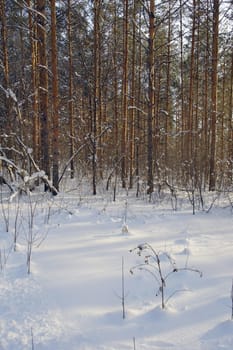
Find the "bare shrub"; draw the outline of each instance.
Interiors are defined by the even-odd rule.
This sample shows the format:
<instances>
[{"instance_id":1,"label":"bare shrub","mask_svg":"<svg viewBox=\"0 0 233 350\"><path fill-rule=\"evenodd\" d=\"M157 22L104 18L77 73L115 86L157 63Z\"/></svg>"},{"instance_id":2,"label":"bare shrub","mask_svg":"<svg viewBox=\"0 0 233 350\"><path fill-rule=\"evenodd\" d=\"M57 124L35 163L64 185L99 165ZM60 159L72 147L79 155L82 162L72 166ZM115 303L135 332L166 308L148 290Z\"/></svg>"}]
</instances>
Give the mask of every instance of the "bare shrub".
<instances>
[{"instance_id":1,"label":"bare shrub","mask_svg":"<svg viewBox=\"0 0 233 350\"><path fill-rule=\"evenodd\" d=\"M148 273L152 276L159 288L156 293L156 296L161 295L161 306L163 310L166 306L166 302L178 292L182 290L175 291L165 300L165 289L167 285L167 281L171 275L178 272L186 270L187 271L198 273L201 278L203 274L197 269L190 268L186 266L182 268L178 268L175 261L171 257L168 253L164 252L157 252L151 245L147 243L143 243L129 251L131 252L135 251L139 256L143 258L143 263L134 266L130 269L131 275L136 270L144 271ZM165 274L163 271L162 264L161 255L165 256L167 261L169 262L170 268Z\"/></svg>"}]
</instances>

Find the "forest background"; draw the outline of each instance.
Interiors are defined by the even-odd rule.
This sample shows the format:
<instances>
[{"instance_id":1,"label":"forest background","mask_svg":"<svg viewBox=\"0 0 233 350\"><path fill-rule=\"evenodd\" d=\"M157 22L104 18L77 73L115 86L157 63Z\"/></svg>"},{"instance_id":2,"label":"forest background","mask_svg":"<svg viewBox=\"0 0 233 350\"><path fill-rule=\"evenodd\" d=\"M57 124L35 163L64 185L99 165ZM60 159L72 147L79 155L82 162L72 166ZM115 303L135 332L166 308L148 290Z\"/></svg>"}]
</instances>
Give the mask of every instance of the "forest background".
<instances>
[{"instance_id":1,"label":"forest background","mask_svg":"<svg viewBox=\"0 0 233 350\"><path fill-rule=\"evenodd\" d=\"M233 146L233 5L232 0L121 0L115 1L47 0L0 0L1 42L0 53L0 141L1 181L9 184L18 176L24 179L35 173L40 176L42 170L51 182L46 181L46 185L56 193L61 185L65 175L87 179L91 185L93 194L97 193L99 183L104 180L107 186L120 182L123 188L135 188L137 196L144 188L150 196L156 188L166 185L171 189L175 187L197 190L228 190L232 188Z\"/></svg>"}]
</instances>

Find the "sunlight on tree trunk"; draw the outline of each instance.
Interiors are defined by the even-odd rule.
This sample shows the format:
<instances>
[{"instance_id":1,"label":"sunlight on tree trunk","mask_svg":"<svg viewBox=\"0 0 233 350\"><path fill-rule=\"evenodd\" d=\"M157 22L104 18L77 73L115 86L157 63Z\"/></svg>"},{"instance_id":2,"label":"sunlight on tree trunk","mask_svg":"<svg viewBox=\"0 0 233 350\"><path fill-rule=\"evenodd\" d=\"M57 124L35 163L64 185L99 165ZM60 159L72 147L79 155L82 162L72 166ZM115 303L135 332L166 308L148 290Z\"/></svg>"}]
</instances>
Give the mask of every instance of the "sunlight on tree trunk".
<instances>
[{"instance_id":1,"label":"sunlight on tree trunk","mask_svg":"<svg viewBox=\"0 0 233 350\"><path fill-rule=\"evenodd\" d=\"M219 0L214 0L213 5L213 17L212 24L213 22L212 33L212 66L211 89L211 132L210 155L210 169L209 190L211 191L215 190L216 182L216 167L215 163L216 149L216 132L217 110L217 93L218 71L218 53L219 19Z\"/></svg>"},{"instance_id":2,"label":"sunlight on tree trunk","mask_svg":"<svg viewBox=\"0 0 233 350\"><path fill-rule=\"evenodd\" d=\"M154 188L153 173L153 166L154 162L153 155L153 147L152 128L154 116L155 97L154 86L154 51L155 29L155 8L154 1L150 0L150 7L148 11L149 17L149 28L148 51L148 108L147 132L147 166L148 170L147 181L148 188L147 189L147 193L150 194L152 193Z\"/></svg>"},{"instance_id":3,"label":"sunlight on tree trunk","mask_svg":"<svg viewBox=\"0 0 233 350\"><path fill-rule=\"evenodd\" d=\"M46 32L46 14L45 10L46 2L45 0L37 0L37 23L38 45L38 54L39 76L39 88L38 95L39 109L38 111L40 119L41 130L40 135L41 143L40 147L41 153L40 155L41 159L41 168L45 171L48 176L50 176L50 159L49 155L50 151L49 138L49 125L48 102L48 67L47 63Z\"/></svg>"},{"instance_id":4,"label":"sunlight on tree trunk","mask_svg":"<svg viewBox=\"0 0 233 350\"><path fill-rule=\"evenodd\" d=\"M53 182L53 186L59 191L59 181L58 183L59 177L59 121L58 98L58 83L57 60L57 40L56 36L57 34L56 11L56 0L51 0L51 46L52 50L51 52L52 58L51 56L52 74L52 132L53 130L52 137L52 160Z\"/></svg>"}]
</instances>

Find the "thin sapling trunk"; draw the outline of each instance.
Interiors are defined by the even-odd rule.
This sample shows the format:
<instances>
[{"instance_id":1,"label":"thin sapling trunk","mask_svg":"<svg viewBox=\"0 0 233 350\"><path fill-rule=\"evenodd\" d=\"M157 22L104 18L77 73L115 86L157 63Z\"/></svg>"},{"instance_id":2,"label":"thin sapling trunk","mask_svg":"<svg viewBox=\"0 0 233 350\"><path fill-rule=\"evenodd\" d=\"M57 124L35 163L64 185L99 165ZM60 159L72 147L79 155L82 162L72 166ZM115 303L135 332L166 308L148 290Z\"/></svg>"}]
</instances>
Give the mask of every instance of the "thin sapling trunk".
<instances>
[{"instance_id":1,"label":"thin sapling trunk","mask_svg":"<svg viewBox=\"0 0 233 350\"><path fill-rule=\"evenodd\" d=\"M232 305L231 318L233 321L233 280L232 278L232 282L231 295L231 301Z\"/></svg>"},{"instance_id":2,"label":"thin sapling trunk","mask_svg":"<svg viewBox=\"0 0 233 350\"><path fill-rule=\"evenodd\" d=\"M126 316L125 309L125 285L124 270L124 259L122 256L122 293L121 297L122 303L122 316L124 320Z\"/></svg>"}]
</instances>

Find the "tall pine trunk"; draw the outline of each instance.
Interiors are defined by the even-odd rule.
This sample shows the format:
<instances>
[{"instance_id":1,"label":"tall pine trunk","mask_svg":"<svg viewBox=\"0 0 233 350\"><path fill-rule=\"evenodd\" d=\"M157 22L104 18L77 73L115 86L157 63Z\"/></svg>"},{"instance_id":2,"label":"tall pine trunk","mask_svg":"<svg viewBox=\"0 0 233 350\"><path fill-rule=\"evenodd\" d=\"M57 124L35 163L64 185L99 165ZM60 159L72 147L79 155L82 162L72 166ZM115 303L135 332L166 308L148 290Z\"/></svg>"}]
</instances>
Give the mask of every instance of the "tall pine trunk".
<instances>
[{"instance_id":1,"label":"tall pine trunk","mask_svg":"<svg viewBox=\"0 0 233 350\"><path fill-rule=\"evenodd\" d=\"M52 48L51 54L52 76L52 154L53 186L59 191L59 128L58 95L58 83L57 60L57 36L56 38L57 33L56 12L56 0L50 0L51 8L51 50Z\"/></svg>"},{"instance_id":2,"label":"tall pine trunk","mask_svg":"<svg viewBox=\"0 0 233 350\"><path fill-rule=\"evenodd\" d=\"M73 59L72 38L72 26L71 5L71 0L68 0L67 3L67 31L68 45L69 67L69 84L68 99L69 121L69 130L70 136L69 134L70 139L69 146L69 155L72 160L71 159L70 166L70 175L71 179L73 179L75 174L74 159L72 158L74 154L74 105L73 96L74 92L73 79Z\"/></svg>"},{"instance_id":3,"label":"tall pine trunk","mask_svg":"<svg viewBox=\"0 0 233 350\"><path fill-rule=\"evenodd\" d=\"M123 36L123 40L124 44L123 51L123 69L122 92L122 109L121 142L121 147L122 161L121 168L122 188L126 188L127 184L128 170L128 117L128 0L124 0L124 13Z\"/></svg>"},{"instance_id":4,"label":"tall pine trunk","mask_svg":"<svg viewBox=\"0 0 233 350\"><path fill-rule=\"evenodd\" d=\"M148 13L149 13L149 28L148 51L148 107L147 130L147 170L148 168L147 177L147 192L150 196L153 191L154 186L153 181L153 140L152 129L154 116L155 104L154 80L154 51L155 29L155 7L154 0L150 0L150 5Z\"/></svg>"},{"instance_id":5,"label":"tall pine trunk","mask_svg":"<svg viewBox=\"0 0 233 350\"><path fill-rule=\"evenodd\" d=\"M46 13L45 9L46 1L44 0L37 0L37 27L38 49L38 64L39 74L38 85L39 83L38 92L38 111L40 119L40 137L41 141L40 148L40 156L41 160L40 165L41 169L45 171L46 175L50 176L50 160L49 153L50 155L49 144L49 126L48 103L48 71L47 60L46 37L47 39L46 30Z\"/></svg>"},{"instance_id":6,"label":"tall pine trunk","mask_svg":"<svg viewBox=\"0 0 233 350\"><path fill-rule=\"evenodd\" d=\"M218 48L219 26L219 0L214 0L213 2L212 37L212 61L211 84L211 130L210 153L210 157L209 180L209 190L211 191L215 190L216 184L216 163L215 165L216 159L216 133L217 111L217 94L218 72Z\"/></svg>"},{"instance_id":7,"label":"tall pine trunk","mask_svg":"<svg viewBox=\"0 0 233 350\"><path fill-rule=\"evenodd\" d=\"M40 142L40 122L38 112L38 41L34 39L37 38L37 27L35 24L35 15L32 11L28 10L28 21L30 37L31 59L31 69L32 93L33 91L32 98L32 102L33 124L33 157L38 164L40 157L40 152L39 148ZM31 0L27 0L28 9L32 8Z\"/></svg>"},{"instance_id":8,"label":"tall pine trunk","mask_svg":"<svg viewBox=\"0 0 233 350\"><path fill-rule=\"evenodd\" d=\"M5 0L0 0L0 13L1 35L1 39L3 62L3 89L5 90L4 103L4 115L2 116L3 120L3 123L2 123L4 130L3 130L5 134L9 135L11 131L11 122L10 109L11 111L10 102L10 98L8 93L9 85L9 66L8 47L8 43L7 45L8 39L7 29L6 16L6 7ZM10 146L9 143L8 146ZM3 141L4 143L4 138Z\"/></svg>"}]
</instances>

